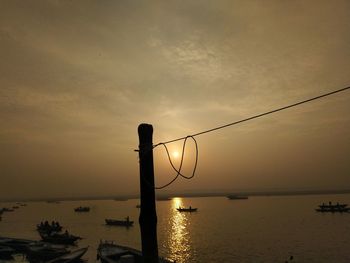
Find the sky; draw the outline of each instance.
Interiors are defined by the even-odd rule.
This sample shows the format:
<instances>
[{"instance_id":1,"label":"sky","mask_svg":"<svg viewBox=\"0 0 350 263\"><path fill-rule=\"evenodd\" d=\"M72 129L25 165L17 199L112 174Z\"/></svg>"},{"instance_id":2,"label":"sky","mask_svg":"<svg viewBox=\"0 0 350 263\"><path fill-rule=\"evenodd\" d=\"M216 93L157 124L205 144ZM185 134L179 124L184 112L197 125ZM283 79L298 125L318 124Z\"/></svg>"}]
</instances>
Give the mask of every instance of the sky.
<instances>
[{"instance_id":1,"label":"sky","mask_svg":"<svg viewBox=\"0 0 350 263\"><path fill-rule=\"evenodd\" d=\"M139 190L139 174L137 126L141 123L153 124L153 144L192 134L338 89L350 86L350 2L345 0L329 1L318 0L272 1L219 0L213 1L80 1L38 0L34 1L0 0L0 199L23 198L45 198L137 194ZM179 179L160 193L188 191L341 189L350 188L350 90L323 99L246 123L196 137L199 149L197 170L192 180ZM158 146L154 151L155 181L158 186L167 183L175 175L168 162L164 148ZM183 173L190 175L193 167L195 150L193 142L187 141ZM174 156L174 152L181 152L182 142L168 144L174 163L179 165L179 157Z\"/></svg>"}]
</instances>

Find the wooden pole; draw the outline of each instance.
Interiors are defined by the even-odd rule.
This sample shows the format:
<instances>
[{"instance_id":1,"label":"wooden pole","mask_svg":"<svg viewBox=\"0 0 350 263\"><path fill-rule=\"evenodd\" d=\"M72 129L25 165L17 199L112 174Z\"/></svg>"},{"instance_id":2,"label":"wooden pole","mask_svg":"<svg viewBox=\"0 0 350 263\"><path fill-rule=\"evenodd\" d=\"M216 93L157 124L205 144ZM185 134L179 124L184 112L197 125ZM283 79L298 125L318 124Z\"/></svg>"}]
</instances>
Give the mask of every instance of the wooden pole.
<instances>
[{"instance_id":1,"label":"wooden pole","mask_svg":"<svg viewBox=\"0 0 350 263\"><path fill-rule=\"evenodd\" d=\"M140 124L138 128L139 142L140 179L141 207L139 222L141 230L142 251L144 263L158 263L158 255L157 232L157 219L155 201L154 175L153 158L153 145L152 141L153 129L152 125L148 124Z\"/></svg>"}]
</instances>

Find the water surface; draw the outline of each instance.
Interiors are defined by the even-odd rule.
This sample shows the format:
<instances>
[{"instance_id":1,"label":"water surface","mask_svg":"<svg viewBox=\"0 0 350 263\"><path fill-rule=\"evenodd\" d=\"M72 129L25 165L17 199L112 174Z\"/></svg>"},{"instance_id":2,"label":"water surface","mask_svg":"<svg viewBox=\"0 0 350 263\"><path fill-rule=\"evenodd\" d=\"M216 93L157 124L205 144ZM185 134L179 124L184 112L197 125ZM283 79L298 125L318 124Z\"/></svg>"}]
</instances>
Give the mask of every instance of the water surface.
<instances>
[{"instance_id":1,"label":"water surface","mask_svg":"<svg viewBox=\"0 0 350 263\"><path fill-rule=\"evenodd\" d=\"M159 254L163 256L180 262L199 262L203 263L216 262L279 262L284 263L292 254L295 262L350 262L350 213L342 214L327 214L318 213L314 210L320 203L329 201L350 203L350 195L327 195L252 197L247 200L229 200L223 197L187 198L175 198L170 201L157 201ZM96 250L100 240L113 240L120 244L141 249L140 231L138 223L139 210L136 206L140 200L132 199L125 201L104 200L94 201L65 201L58 204L43 202L28 202L26 206L9 213L4 213L0 222L0 235L4 236L33 239L40 239L34 227L41 221L46 220L50 221L54 220L59 221L70 233L84 237L78 243L78 247L89 246L89 250L85 258L89 262L96 262ZM122 219L127 216L136 223L132 228L105 226L104 218ZM181 213L175 210L177 206L190 206L199 208L197 213ZM74 208L79 206L90 206L91 210L87 213L74 213ZM12 206L16 203L1 203L0 207Z\"/></svg>"}]
</instances>

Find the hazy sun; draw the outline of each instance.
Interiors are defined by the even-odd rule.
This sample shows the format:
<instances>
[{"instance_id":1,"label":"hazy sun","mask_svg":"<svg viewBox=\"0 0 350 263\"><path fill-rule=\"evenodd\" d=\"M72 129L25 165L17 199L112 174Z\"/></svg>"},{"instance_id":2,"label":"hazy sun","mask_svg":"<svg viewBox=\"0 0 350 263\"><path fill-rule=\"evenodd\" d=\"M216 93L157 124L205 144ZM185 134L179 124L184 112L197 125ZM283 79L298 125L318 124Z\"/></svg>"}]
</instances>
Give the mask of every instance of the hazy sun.
<instances>
[{"instance_id":1,"label":"hazy sun","mask_svg":"<svg viewBox=\"0 0 350 263\"><path fill-rule=\"evenodd\" d=\"M173 150L172 155L174 158L178 158L180 154L179 153L178 151L174 151Z\"/></svg>"}]
</instances>

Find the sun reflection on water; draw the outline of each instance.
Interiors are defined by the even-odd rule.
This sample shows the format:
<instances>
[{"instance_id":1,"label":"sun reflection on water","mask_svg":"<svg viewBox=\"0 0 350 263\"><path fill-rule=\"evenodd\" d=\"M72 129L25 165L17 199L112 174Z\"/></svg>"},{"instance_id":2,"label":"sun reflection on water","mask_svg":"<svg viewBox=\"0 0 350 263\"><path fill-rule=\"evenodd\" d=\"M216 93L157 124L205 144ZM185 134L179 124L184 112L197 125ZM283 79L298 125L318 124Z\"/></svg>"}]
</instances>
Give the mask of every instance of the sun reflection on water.
<instances>
[{"instance_id":1,"label":"sun reflection on water","mask_svg":"<svg viewBox=\"0 0 350 263\"><path fill-rule=\"evenodd\" d=\"M177 263L187 262L191 255L190 238L190 234L188 228L188 219L186 213L180 213L175 209L184 205L181 198L173 198L171 207L172 211L172 215L170 219L171 228L170 237L169 235L170 250L171 256L174 261L175 259Z\"/></svg>"}]
</instances>

